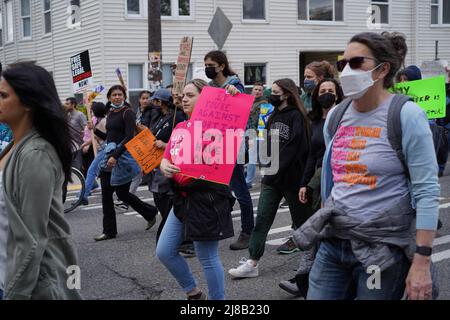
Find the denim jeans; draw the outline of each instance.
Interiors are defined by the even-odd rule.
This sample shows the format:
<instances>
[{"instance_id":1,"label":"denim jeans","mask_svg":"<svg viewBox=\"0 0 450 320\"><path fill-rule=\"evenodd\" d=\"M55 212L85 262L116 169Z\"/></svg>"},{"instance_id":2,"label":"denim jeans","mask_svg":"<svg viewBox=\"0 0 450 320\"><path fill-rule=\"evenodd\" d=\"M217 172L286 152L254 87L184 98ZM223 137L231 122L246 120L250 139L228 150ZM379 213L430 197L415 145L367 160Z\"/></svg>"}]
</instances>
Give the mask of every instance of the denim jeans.
<instances>
[{"instance_id":1,"label":"denim jeans","mask_svg":"<svg viewBox=\"0 0 450 320\"><path fill-rule=\"evenodd\" d=\"M3 291L4 290L0 289L0 300L3 300Z\"/></svg>"},{"instance_id":2,"label":"denim jeans","mask_svg":"<svg viewBox=\"0 0 450 320\"><path fill-rule=\"evenodd\" d=\"M249 150L249 162L247 166L247 168L246 183L252 185L256 172L256 166L258 162L258 141L254 138L252 147Z\"/></svg>"},{"instance_id":3,"label":"denim jeans","mask_svg":"<svg viewBox=\"0 0 450 320\"><path fill-rule=\"evenodd\" d=\"M96 178L98 173L99 165L104 156L103 152L99 152L92 162L87 172L85 184L86 186L85 192L83 198L87 200L93 188L96 183Z\"/></svg>"},{"instance_id":4,"label":"denim jeans","mask_svg":"<svg viewBox=\"0 0 450 320\"><path fill-rule=\"evenodd\" d=\"M322 242L318 251L311 270L309 280L308 300L351 300L355 299L362 300L400 300L403 296L405 289L405 282L409 271L410 263L405 255L402 259L391 267L381 272L379 279L380 284L379 288L370 288L368 285L376 282L371 280L375 277L374 271L366 270L358 260L357 260L352 251L350 241L337 239L330 239Z\"/></svg>"},{"instance_id":5,"label":"denim jeans","mask_svg":"<svg viewBox=\"0 0 450 320\"><path fill-rule=\"evenodd\" d=\"M172 209L161 233L157 246L156 253L159 259L174 277L185 293L187 293L197 287L196 282L188 265L185 258L180 255L177 250L184 239L184 225L174 214ZM225 300L225 283L223 266L220 259L218 251L219 241L194 241L196 255L202 266L207 282L210 300Z\"/></svg>"},{"instance_id":6,"label":"denim jeans","mask_svg":"<svg viewBox=\"0 0 450 320\"><path fill-rule=\"evenodd\" d=\"M240 206L241 212L241 228L244 233L251 234L254 227L253 206L252 201L248 187L246 183L244 171L244 166L236 163L232 176L230 184L230 188L234 193Z\"/></svg>"}]
</instances>

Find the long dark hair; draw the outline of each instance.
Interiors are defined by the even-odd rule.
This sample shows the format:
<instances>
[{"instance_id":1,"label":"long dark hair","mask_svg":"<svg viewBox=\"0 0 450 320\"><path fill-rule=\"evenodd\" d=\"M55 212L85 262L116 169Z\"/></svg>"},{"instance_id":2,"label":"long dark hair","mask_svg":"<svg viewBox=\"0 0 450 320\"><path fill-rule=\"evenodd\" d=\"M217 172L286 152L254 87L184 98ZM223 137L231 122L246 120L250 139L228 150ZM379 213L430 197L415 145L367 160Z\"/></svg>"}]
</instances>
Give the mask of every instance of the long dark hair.
<instances>
[{"instance_id":1,"label":"long dark hair","mask_svg":"<svg viewBox=\"0 0 450 320\"><path fill-rule=\"evenodd\" d=\"M43 68L31 62L21 62L11 66L1 74L7 82L14 90L19 99L23 105L31 110L32 120L33 126L41 136L53 146L62 164L65 177L65 181L69 181L71 174L72 153L71 149L72 141L67 116L59 99L55 84L51 75Z\"/></svg>"},{"instance_id":2,"label":"long dark hair","mask_svg":"<svg viewBox=\"0 0 450 320\"><path fill-rule=\"evenodd\" d=\"M391 88L394 84L394 78L404 62L404 60L408 50L404 36L399 33L390 34L385 32L381 35L373 32L366 32L355 35L348 43L354 43L352 42L360 43L368 47L378 64L383 63L390 63L390 68L389 72L384 79L384 88Z\"/></svg>"},{"instance_id":3,"label":"long dark hair","mask_svg":"<svg viewBox=\"0 0 450 320\"><path fill-rule=\"evenodd\" d=\"M321 105L319 104L318 100L320 88L321 85L326 82L330 82L334 83L335 87L336 95L336 105L343 101L344 96L343 91L339 83L336 79L332 78L326 78L322 80L321 80L316 87L312 95L312 109L310 113L309 112L309 117L312 121L316 121L322 118L323 114L323 110Z\"/></svg>"},{"instance_id":4,"label":"long dark hair","mask_svg":"<svg viewBox=\"0 0 450 320\"><path fill-rule=\"evenodd\" d=\"M217 50L213 50L215 51L211 51L205 55L204 60L205 61L209 58L220 65L224 65L223 75L226 77L230 76L237 75L231 68L227 57L224 52Z\"/></svg>"},{"instance_id":5,"label":"long dark hair","mask_svg":"<svg viewBox=\"0 0 450 320\"><path fill-rule=\"evenodd\" d=\"M294 81L286 78L274 81L274 84L278 85L283 91L284 95L288 96L287 104L297 107L301 114L304 121L304 125L307 133L308 142L310 142L311 134L311 128L310 121L307 115L307 112L300 98L297 87ZM277 108L269 119L267 126L268 129L270 129L271 121L276 113L279 112Z\"/></svg>"}]
</instances>

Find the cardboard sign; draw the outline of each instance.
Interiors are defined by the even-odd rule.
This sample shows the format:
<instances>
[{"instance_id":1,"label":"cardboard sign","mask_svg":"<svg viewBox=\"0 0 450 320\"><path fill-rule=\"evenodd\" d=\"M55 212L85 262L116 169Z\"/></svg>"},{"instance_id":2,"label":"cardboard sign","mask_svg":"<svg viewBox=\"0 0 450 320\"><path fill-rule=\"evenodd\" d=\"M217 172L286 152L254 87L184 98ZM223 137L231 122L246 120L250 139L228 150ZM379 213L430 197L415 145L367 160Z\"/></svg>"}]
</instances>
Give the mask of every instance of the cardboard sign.
<instances>
[{"instance_id":1,"label":"cardboard sign","mask_svg":"<svg viewBox=\"0 0 450 320\"><path fill-rule=\"evenodd\" d=\"M176 69L173 84L173 89L175 93L182 94L185 84L190 62L193 43L193 37L183 37L180 44L180 49L178 57Z\"/></svg>"},{"instance_id":2,"label":"cardboard sign","mask_svg":"<svg viewBox=\"0 0 450 320\"><path fill-rule=\"evenodd\" d=\"M445 76L438 76L440 77L429 78L421 80L399 83L393 88L398 92L412 97L415 103L416 103L426 112L429 119L442 118L446 116L446 97Z\"/></svg>"},{"instance_id":3,"label":"cardboard sign","mask_svg":"<svg viewBox=\"0 0 450 320\"><path fill-rule=\"evenodd\" d=\"M164 153L164 149L160 149L154 146L156 139L149 129L147 128L138 134L131 140L125 145L127 149L142 169L145 174L147 174L160 165Z\"/></svg>"},{"instance_id":4,"label":"cardboard sign","mask_svg":"<svg viewBox=\"0 0 450 320\"><path fill-rule=\"evenodd\" d=\"M71 66L71 71L73 83L73 89L74 93L78 93L86 90L93 85L93 76L90 63L89 51L87 50L70 58Z\"/></svg>"},{"instance_id":5,"label":"cardboard sign","mask_svg":"<svg viewBox=\"0 0 450 320\"><path fill-rule=\"evenodd\" d=\"M262 104L260 107L260 114L258 122L258 136L257 140L259 141L263 141L264 140L264 136L263 131L266 127L268 120L274 109L274 107L270 104Z\"/></svg>"},{"instance_id":6,"label":"cardboard sign","mask_svg":"<svg viewBox=\"0 0 450 320\"><path fill-rule=\"evenodd\" d=\"M246 126L254 99L253 96L240 93L233 97L223 89L205 87L202 91L190 120L186 124L187 129L183 129L182 133L177 130L172 131L171 143L178 139L184 139L184 145L182 149L177 151L176 155L172 154L172 162L181 168L181 174L198 179L202 179L226 185L230 183L231 177L236 163L238 152L243 141Z\"/></svg>"}]
</instances>

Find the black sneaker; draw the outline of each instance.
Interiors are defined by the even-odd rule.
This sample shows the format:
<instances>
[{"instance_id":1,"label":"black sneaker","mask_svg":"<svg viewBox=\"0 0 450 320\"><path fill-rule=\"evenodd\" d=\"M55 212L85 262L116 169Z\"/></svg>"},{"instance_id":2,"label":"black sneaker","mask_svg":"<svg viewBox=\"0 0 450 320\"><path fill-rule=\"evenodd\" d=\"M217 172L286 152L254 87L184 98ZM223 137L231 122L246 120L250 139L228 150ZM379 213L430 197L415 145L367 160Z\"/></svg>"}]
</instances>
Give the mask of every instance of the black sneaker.
<instances>
[{"instance_id":1,"label":"black sneaker","mask_svg":"<svg viewBox=\"0 0 450 320\"><path fill-rule=\"evenodd\" d=\"M187 300L208 300L206 294L202 293L204 292L200 292L197 294L192 296L188 296Z\"/></svg>"},{"instance_id":2,"label":"black sneaker","mask_svg":"<svg viewBox=\"0 0 450 320\"><path fill-rule=\"evenodd\" d=\"M277 248L276 251L281 254L291 254L300 251L299 249L294 242L292 238L289 238L286 242Z\"/></svg>"},{"instance_id":3,"label":"black sneaker","mask_svg":"<svg viewBox=\"0 0 450 320\"><path fill-rule=\"evenodd\" d=\"M441 229L443 225L440 219L438 219L437 230L440 230Z\"/></svg>"},{"instance_id":4,"label":"black sneaker","mask_svg":"<svg viewBox=\"0 0 450 320\"><path fill-rule=\"evenodd\" d=\"M292 295L296 297L301 297L302 295L301 291L300 290L297 285L296 279L295 278L288 280L284 280L279 283L279 287Z\"/></svg>"},{"instance_id":5,"label":"black sneaker","mask_svg":"<svg viewBox=\"0 0 450 320\"><path fill-rule=\"evenodd\" d=\"M195 248L193 243L192 242L188 242L180 245L180 248L179 246L178 251L182 256L187 257L194 257L195 255Z\"/></svg>"},{"instance_id":6,"label":"black sneaker","mask_svg":"<svg viewBox=\"0 0 450 320\"><path fill-rule=\"evenodd\" d=\"M287 200L284 200L280 206L281 209L284 209L289 208L289 204L288 204Z\"/></svg>"},{"instance_id":7,"label":"black sneaker","mask_svg":"<svg viewBox=\"0 0 450 320\"><path fill-rule=\"evenodd\" d=\"M123 202L119 202L114 204L115 208L123 212L124 212L128 211L129 207L129 205Z\"/></svg>"},{"instance_id":8,"label":"black sneaker","mask_svg":"<svg viewBox=\"0 0 450 320\"><path fill-rule=\"evenodd\" d=\"M240 250L247 249L249 246L250 235L244 232L241 232L236 242L234 242L231 244L230 245L230 249L233 250Z\"/></svg>"}]
</instances>

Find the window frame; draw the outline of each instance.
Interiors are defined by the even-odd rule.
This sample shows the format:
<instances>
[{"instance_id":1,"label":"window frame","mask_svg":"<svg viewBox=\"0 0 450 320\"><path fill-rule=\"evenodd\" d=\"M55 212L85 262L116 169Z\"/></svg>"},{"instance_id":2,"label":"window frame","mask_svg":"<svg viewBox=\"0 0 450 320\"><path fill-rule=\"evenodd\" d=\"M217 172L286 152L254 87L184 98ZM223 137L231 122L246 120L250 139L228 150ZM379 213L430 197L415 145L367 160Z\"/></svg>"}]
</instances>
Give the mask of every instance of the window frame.
<instances>
[{"instance_id":1,"label":"window frame","mask_svg":"<svg viewBox=\"0 0 450 320\"><path fill-rule=\"evenodd\" d=\"M5 4L5 8L6 28L5 41L4 45L15 42L15 30L14 23L15 25L14 12L14 1L12 0L8 0L4 2ZM8 4L12 4L10 10L8 10ZM11 26L11 31L10 29ZM9 32L12 31L11 33Z\"/></svg>"},{"instance_id":2,"label":"window frame","mask_svg":"<svg viewBox=\"0 0 450 320\"><path fill-rule=\"evenodd\" d=\"M44 36L48 36L52 34L53 29L52 22L52 3L53 2L49 1L50 7L48 10L45 10L45 0L42 0L43 18L43 32ZM46 14L49 14L50 18L50 31L48 32L46 32L46 23L45 18L46 20Z\"/></svg>"},{"instance_id":3,"label":"window frame","mask_svg":"<svg viewBox=\"0 0 450 320\"><path fill-rule=\"evenodd\" d=\"M447 27L447 28L450 27L450 21L445 23L444 22L444 13L443 9L444 5L444 1L450 1L450 0L438 0L438 3L432 3L430 0L430 25L432 28ZM438 7L438 21L436 24L432 24L432 7Z\"/></svg>"},{"instance_id":4,"label":"window frame","mask_svg":"<svg viewBox=\"0 0 450 320\"><path fill-rule=\"evenodd\" d=\"M333 10L333 20L310 20L310 1L312 0L306 0L306 12L307 16L306 20L303 20L299 18L298 11L298 0L296 1L297 9L297 24L318 25L346 25L346 15L345 8L346 0L342 0L342 21L338 20L340 21L335 20L336 18L336 1L338 0L332 0Z\"/></svg>"},{"instance_id":5,"label":"window frame","mask_svg":"<svg viewBox=\"0 0 450 320\"><path fill-rule=\"evenodd\" d=\"M127 91L128 99L127 99L131 104L131 99L132 93L138 93L144 90L148 90L148 81L146 81L146 69L148 65L146 62L128 62L127 65L127 77L126 75L127 83ZM138 65L142 67L142 84L143 88L131 88L131 84L130 77L131 75L130 70L130 66L133 65ZM137 106L131 105L134 107L139 107Z\"/></svg>"},{"instance_id":6,"label":"window frame","mask_svg":"<svg viewBox=\"0 0 450 320\"><path fill-rule=\"evenodd\" d=\"M245 18L244 15L244 1L246 0L241 0L241 23L258 24L264 24L269 23L269 12L268 8L269 2L268 0L263 0L264 2L264 12L265 18L263 19L255 19Z\"/></svg>"},{"instance_id":7,"label":"window frame","mask_svg":"<svg viewBox=\"0 0 450 320\"><path fill-rule=\"evenodd\" d=\"M32 20L31 16L32 12L32 0L28 0L29 6L29 15L25 16L23 14L22 0L20 0L20 32L21 40L31 40L32 38L33 33L32 30ZM30 23L30 34L29 36L25 36L25 26L24 21L25 19L29 19Z\"/></svg>"},{"instance_id":8,"label":"window frame","mask_svg":"<svg viewBox=\"0 0 450 320\"><path fill-rule=\"evenodd\" d=\"M161 21L168 20L194 20L194 12L195 0L186 0L189 1L190 16L183 16L179 15L179 0L170 0L171 4L171 15L169 16L165 16L161 15Z\"/></svg>"},{"instance_id":9,"label":"window frame","mask_svg":"<svg viewBox=\"0 0 450 320\"><path fill-rule=\"evenodd\" d=\"M268 73L269 67L269 62L267 61L263 62L260 61L256 62L244 62L243 65L243 84L245 89L253 88L254 84L247 84L245 75L246 66L251 66L264 65L265 67L264 72L265 70L265 76L264 87L266 88L268 87L269 79L269 71Z\"/></svg>"},{"instance_id":10,"label":"window frame","mask_svg":"<svg viewBox=\"0 0 450 320\"><path fill-rule=\"evenodd\" d=\"M390 26L390 22L392 21L391 16L391 11L392 13L391 6L392 8L391 1L391 0L386 1L388 2L384 2L377 0L371 0L371 9L374 5L381 6L387 6L388 8L387 18L388 22L386 23L371 23L374 25L376 24L381 26L386 27Z\"/></svg>"},{"instance_id":11,"label":"window frame","mask_svg":"<svg viewBox=\"0 0 450 320\"><path fill-rule=\"evenodd\" d=\"M139 14L129 13L128 10L128 0L124 0L125 14L125 18L128 19L146 19L148 15L147 10L148 12L148 2L143 0L138 0L139 2Z\"/></svg>"}]
</instances>

